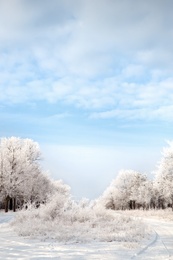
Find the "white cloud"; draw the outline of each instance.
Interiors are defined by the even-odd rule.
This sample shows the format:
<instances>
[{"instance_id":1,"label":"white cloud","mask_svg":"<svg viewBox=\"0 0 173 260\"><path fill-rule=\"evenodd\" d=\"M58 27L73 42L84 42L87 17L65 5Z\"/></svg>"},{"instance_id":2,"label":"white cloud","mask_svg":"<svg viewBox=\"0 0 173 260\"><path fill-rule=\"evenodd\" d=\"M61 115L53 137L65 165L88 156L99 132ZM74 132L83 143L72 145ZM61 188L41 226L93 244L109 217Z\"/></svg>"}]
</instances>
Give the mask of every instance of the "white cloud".
<instances>
[{"instance_id":1,"label":"white cloud","mask_svg":"<svg viewBox=\"0 0 173 260\"><path fill-rule=\"evenodd\" d=\"M96 112L91 114L90 117L92 119L105 119L116 118L132 120L143 120L147 121L160 120L171 122L173 122L172 113L173 115L173 106L171 105L167 106L162 106L158 108L150 108L128 109L116 109L108 111L102 112Z\"/></svg>"},{"instance_id":2,"label":"white cloud","mask_svg":"<svg viewBox=\"0 0 173 260\"><path fill-rule=\"evenodd\" d=\"M50 121L57 120L65 118L70 117L70 114L66 112L67 113L61 113L52 115L46 118L44 118L44 122L47 121L52 122Z\"/></svg>"},{"instance_id":3,"label":"white cloud","mask_svg":"<svg viewBox=\"0 0 173 260\"><path fill-rule=\"evenodd\" d=\"M172 91L173 81L172 77L173 55L173 31L171 26L173 19L171 11L173 3L169 0L153 2L149 1L104 1L54 1L32 1L10 0L0 2L0 35L1 39L0 48L0 102L17 103L44 100L50 103L60 101L65 105L70 105L91 111L93 118L97 115L101 118L109 116L136 118L140 115L142 119L155 118L164 118L164 113L157 112L166 110L165 120L170 117L172 110L171 105L173 101Z\"/></svg>"}]
</instances>

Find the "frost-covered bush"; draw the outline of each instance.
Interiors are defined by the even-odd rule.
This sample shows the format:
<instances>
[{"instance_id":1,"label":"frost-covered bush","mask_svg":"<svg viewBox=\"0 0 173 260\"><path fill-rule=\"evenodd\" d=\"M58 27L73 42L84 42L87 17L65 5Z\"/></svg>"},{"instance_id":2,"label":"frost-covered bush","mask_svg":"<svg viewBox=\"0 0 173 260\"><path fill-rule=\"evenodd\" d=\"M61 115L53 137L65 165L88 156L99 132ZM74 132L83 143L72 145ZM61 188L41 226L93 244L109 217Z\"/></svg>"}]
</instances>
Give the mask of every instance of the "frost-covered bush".
<instances>
[{"instance_id":1,"label":"frost-covered bush","mask_svg":"<svg viewBox=\"0 0 173 260\"><path fill-rule=\"evenodd\" d=\"M56 194L45 204L37 208L31 205L28 208L18 212L16 218L12 224L15 230L22 236L41 237L39 238L46 239L50 238L62 242L79 242L102 241L109 241L138 242L148 233L148 231L144 224L140 221L135 221L129 217L121 216L110 210L108 210L84 199L78 202L78 203L66 197L62 194Z\"/></svg>"}]
</instances>

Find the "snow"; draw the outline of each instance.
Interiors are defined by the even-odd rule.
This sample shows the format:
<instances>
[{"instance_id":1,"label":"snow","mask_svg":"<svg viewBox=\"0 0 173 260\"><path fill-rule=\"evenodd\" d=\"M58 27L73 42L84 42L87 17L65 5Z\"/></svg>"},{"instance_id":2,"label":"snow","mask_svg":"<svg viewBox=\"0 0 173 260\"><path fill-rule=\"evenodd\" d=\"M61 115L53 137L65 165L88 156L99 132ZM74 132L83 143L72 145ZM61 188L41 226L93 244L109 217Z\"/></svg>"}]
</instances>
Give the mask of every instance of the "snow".
<instances>
[{"instance_id":1,"label":"snow","mask_svg":"<svg viewBox=\"0 0 173 260\"><path fill-rule=\"evenodd\" d=\"M146 219L145 221L151 226L155 233L155 236L153 240L150 244L143 249L138 252L134 258L139 259L147 259L145 260L152 259L159 259L157 260L166 259L173 259L173 222L167 222L159 220L153 219Z\"/></svg>"},{"instance_id":2,"label":"snow","mask_svg":"<svg viewBox=\"0 0 173 260\"><path fill-rule=\"evenodd\" d=\"M173 222L154 218L144 218L144 221L153 229L153 234L150 240L144 239L139 247L129 248L126 243L126 247L123 242L103 242L81 243L64 243L56 242L50 239L45 241L38 239L30 239L19 236L14 232L9 222L14 218L14 213L6 213L0 212L0 259L16 259L20 260L25 259L51 259L64 260L68 259L77 260L92 260L97 259L106 260L119 259L117 260L135 259L148 260L152 259L159 260L169 260L173 259Z\"/></svg>"}]
</instances>

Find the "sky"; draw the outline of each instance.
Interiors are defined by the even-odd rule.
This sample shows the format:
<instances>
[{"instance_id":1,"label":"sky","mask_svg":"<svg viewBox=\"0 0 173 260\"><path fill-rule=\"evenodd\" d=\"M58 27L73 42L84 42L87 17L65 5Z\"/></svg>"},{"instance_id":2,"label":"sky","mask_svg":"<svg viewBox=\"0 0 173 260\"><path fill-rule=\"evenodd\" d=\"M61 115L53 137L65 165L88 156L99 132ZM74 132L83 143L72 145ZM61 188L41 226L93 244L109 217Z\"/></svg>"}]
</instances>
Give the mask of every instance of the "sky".
<instances>
[{"instance_id":1,"label":"sky","mask_svg":"<svg viewBox=\"0 0 173 260\"><path fill-rule=\"evenodd\" d=\"M161 156L162 147L166 145L166 140L173 140L173 31L172 0L62 0L0 0L0 137L6 137L15 136L23 138L30 138L39 143L43 154L43 167L50 172L50 176L55 179L61 179L71 186L72 194L75 198L87 197L92 199L100 196L120 169L134 169L145 173L151 176Z\"/></svg>"}]
</instances>

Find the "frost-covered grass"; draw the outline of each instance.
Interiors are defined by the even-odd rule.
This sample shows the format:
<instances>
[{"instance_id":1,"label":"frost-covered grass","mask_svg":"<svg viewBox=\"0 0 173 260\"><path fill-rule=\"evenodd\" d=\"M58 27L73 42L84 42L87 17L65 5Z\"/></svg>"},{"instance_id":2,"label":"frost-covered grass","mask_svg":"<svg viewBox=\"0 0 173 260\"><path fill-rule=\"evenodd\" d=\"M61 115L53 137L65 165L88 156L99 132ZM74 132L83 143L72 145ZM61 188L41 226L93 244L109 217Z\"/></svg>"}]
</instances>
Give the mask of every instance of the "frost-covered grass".
<instances>
[{"instance_id":1,"label":"frost-covered grass","mask_svg":"<svg viewBox=\"0 0 173 260\"><path fill-rule=\"evenodd\" d=\"M65 205L60 205L61 203L57 201L56 197L46 205L42 205L37 209L31 206L26 210L19 211L12 225L19 235L35 238L48 239L53 239L60 242L72 242L83 243L95 241L108 242L116 241L123 242L129 245L129 243L138 243L149 234L149 230L141 220L134 220L128 216L121 216L110 210L106 210L100 207L92 206L89 204L83 205L69 202Z\"/></svg>"},{"instance_id":2,"label":"frost-covered grass","mask_svg":"<svg viewBox=\"0 0 173 260\"><path fill-rule=\"evenodd\" d=\"M159 219L167 221L173 221L173 212L171 208L166 208L168 209L159 209L153 210L155 209L145 210L130 210L120 211L122 210L115 211L119 214L122 214L124 217L124 215L132 217L137 217L144 218L142 217L149 218Z\"/></svg>"}]
</instances>

